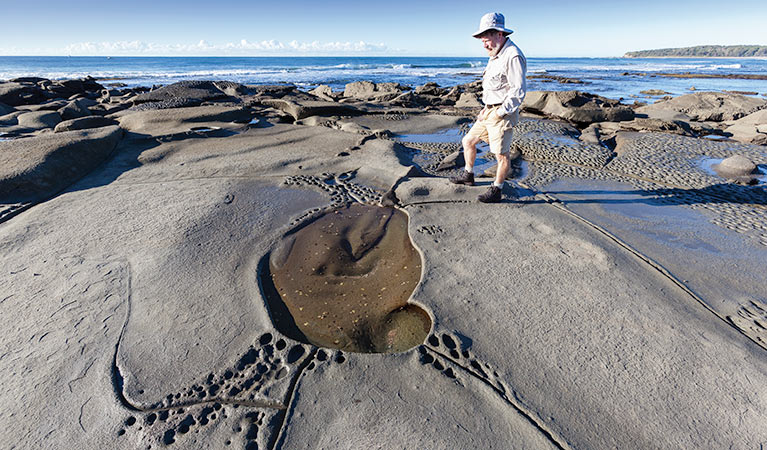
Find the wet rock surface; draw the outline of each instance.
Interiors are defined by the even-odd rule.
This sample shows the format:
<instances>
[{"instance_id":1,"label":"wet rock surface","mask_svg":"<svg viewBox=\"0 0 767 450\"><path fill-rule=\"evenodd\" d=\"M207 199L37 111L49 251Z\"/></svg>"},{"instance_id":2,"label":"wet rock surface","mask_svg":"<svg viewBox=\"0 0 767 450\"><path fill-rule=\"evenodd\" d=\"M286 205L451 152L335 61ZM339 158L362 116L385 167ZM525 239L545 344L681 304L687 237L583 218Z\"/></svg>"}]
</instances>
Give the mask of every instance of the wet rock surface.
<instances>
[{"instance_id":1,"label":"wet rock surface","mask_svg":"<svg viewBox=\"0 0 767 450\"><path fill-rule=\"evenodd\" d=\"M615 123L571 120L581 114L593 119L619 104L577 92L555 97L572 118L522 117L512 142L525 158L515 169L498 205L480 205L475 200L491 181L480 177L475 187L451 185L444 178L461 169L460 142L478 109L479 82L453 87L363 83L349 87L349 96L326 87L309 94L293 86L245 86L224 82L194 82L159 88L105 88L93 79L59 81L27 78L0 84L0 169L28 194L3 197L0 207L0 321L0 373L5 381L0 425L8 448L212 448L373 447L582 448L675 447L756 448L764 442L767 405L767 306L764 296L767 152L752 139L762 133L760 110L747 115L751 104L721 107L745 122L705 120L694 110L652 109ZM695 138L712 130L721 135L733 126L754 128L731 136L744 142ZM55 115L74 101L85 117L55 124ZM717 163L754 179L747 185L717 174ZM60 130L99 124L103 115L119 124L76 131ZM491 170L485 150L477 170Z\"/></svg>"}]
</instances>

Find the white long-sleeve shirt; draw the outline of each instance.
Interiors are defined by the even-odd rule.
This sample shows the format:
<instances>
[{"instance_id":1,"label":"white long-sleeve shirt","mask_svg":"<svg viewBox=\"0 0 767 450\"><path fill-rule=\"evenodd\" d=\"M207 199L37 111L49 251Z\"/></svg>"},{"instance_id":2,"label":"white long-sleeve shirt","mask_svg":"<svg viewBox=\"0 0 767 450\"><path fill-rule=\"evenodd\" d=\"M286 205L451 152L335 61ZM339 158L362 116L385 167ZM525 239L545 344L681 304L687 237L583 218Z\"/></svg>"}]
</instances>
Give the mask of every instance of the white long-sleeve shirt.
<instances>
[{"instance_id":1,"label":"white long-sleeve shirt","mask_svg":"<svg viewBox=\"0 0 767 450\"><path fill-rule=\"evenodd\" d=\"M495 110L499 118L513 113L513 123L518 123L519 109L526 94L526 59L523 53L508 37L506 42L497 55L490 58L483 76L483 91L482 100L485 105L494 104L502 105Z\"/></svg>"}]
</instances>

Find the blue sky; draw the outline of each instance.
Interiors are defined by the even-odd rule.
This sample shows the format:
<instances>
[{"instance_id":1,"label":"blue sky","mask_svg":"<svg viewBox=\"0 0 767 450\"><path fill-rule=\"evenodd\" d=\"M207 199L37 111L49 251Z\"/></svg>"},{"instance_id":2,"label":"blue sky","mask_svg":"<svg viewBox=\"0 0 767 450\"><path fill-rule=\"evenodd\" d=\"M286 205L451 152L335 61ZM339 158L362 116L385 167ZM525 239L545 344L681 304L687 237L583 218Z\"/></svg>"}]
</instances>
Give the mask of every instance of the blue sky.
<instances>
[{"instance_id":1,"label":"blue sky","mask_svg":"<svg viewBox=\"0 0 767 450\"><path fill-rule=\"evenodd\" d=\"M0 55L307 55L485 56L481 46L470 35L477 28L480 16L488 11L500 11L506 16L507 26L516 31L511 37L530 57L568 56L618 56L632 50L712 44L767 44L767 1L658 0L577 2L560 0L527 2L437 1L392 0L382 1L297 1L166 0L98 1L68 0L24 2L2 0L2 26L0 30Z\"/></svg>"}]
</instances>

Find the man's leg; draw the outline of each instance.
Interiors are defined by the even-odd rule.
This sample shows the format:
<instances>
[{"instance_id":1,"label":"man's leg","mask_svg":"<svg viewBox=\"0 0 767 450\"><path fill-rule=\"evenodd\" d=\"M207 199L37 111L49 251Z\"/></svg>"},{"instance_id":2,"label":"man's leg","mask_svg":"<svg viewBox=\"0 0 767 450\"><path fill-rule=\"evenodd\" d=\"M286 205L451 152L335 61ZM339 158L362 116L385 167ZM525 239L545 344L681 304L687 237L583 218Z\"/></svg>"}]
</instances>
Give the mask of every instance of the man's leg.
<instances>
[{"instance_id":1,"label":"man's leg","mask_svg":"<svg viewBox=\"0 0 767 450\"><path fill-rule=\"evenodd\" d=\"M502 154L496 154L496 159L498 162L497 171L494 184L497 186L502 186L509 172L511 159L509 153L504 153Z\"/></svg>"},{"instance_id":2,"label":"man's leg","mask_svg":"<svg viewBox=\"0 0 767 450\"><path fill-rule=\"evenodd\" d=\"M513 133L506 119L501 119L488 126L489 145L491 152L494 154L498 163L494 182L486 192L478 197L479 201L485 203L493 203L500 202L502 198L502 190L506 177L509 173L511 160L509 155Z\"/></svg>"},{"instance_id":3,"label":"man's leg","mask_svg":"<svg viewBox=\"0 0 767 450\"><path fill-rule=\"evenodd\" d=\"M470 134L465 136L462 140L462 144L464 151L464 157L466 164L466 170L472 173L476 157L477 152L476 147L481 140L479 136L471 135Z\"/></svg>"},{"instance_id":4,"label":"man's leg","mask_svg":"<svg viewBox=\"0 0 767 450\"><path fill-rule=\"evenodd\" d=\"M465 170L458 176L449 178L451 183L472 186L474 185L474 176L473 169L477 152L476 147L480 140L487 139L487 132L485 127L481 122L477 122L462 140L462 145L464 150Z\"/></svg>"}]
</instances>

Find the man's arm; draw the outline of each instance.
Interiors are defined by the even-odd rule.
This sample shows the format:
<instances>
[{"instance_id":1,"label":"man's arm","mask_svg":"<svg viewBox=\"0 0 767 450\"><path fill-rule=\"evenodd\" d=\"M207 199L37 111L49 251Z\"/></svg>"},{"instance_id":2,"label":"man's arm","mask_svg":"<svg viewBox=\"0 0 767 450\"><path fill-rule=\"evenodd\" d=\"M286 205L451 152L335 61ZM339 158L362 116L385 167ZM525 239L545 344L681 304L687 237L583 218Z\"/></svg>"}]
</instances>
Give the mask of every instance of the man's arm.
<instances>
[{"instance_id":1,"label":"man's arm","mask_svg":"<svg viewBox=\"0 0 767 450\"><path fill-rule=\"evenodd\" d=\"M526 68L520 56L515 56L508 60L506 69L507 78L510 88L500 107L495 111L500 118L519 109L526 94L526 80L525 76Z\"/></svg>"}]
</instances>

